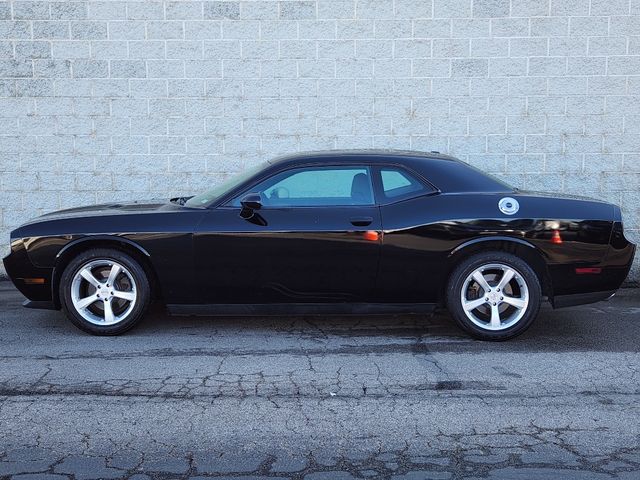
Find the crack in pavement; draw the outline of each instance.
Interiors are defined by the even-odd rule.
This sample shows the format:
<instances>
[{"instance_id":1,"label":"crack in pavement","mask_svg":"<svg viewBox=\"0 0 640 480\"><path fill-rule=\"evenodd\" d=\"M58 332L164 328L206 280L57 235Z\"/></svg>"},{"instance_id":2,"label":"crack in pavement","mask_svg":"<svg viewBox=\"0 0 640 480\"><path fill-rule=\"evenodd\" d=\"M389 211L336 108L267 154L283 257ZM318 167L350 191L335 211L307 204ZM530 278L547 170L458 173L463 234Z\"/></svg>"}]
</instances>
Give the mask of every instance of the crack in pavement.
<instances>
[{"instance_id":1,"label":"crack in pavement","mask_svg":"<svg viewBox=\"0 0 640 480\"><path fill-rule=\"evenodd\" d=\"M154 309L149 320L126 336L117 338L88 337L71 328L60 315L12 308L19 295L0 288L0 304L9 305L0 317L0 480L31 472L42 480L106 478L259 478L326 479L373 478L405 480L429 478L458 479L640 479L640 344L640 314L629 294L597 308L589 307L555 311L546 309L526 335L506 344L479 343L463 336L442 313L431 317L303 317L259 319L170 319Z\"/></svg>"}]
</instances>

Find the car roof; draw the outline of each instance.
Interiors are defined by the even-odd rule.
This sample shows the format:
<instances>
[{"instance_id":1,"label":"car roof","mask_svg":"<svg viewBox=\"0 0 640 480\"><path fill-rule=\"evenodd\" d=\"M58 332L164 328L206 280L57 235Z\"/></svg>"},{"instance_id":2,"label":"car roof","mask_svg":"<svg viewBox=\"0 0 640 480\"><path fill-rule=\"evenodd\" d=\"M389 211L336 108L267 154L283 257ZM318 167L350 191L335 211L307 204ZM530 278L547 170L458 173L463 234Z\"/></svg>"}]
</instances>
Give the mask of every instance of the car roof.
<instances>
[{"instance_id":1,"label":"car roof","mask_svg":"<svg viewBox=\"0 0 640 480\"><path fill-rule=\"evenodd\" d=\"M459 160L455 158L436 151L425 152L406 150L380 149L354 149L350 150L333 150L302 152L284 155L272 159L268 162L273 165L295 163L303 163L331 158L330 159L334 161L344 160L346 161L358 158L366 158L369 163L384 162L395 159L406 159L411 158L423 160L445 160L459 162Z\"/></svg>"},{"instance_id":2,"label":"car roof","mask_svg":"<svg viewBox=\"0 0 640 480\"><path fill-rule=\"evenodd\" d=\"M424 152L404 150L366 149L362 150L335 150L295 153L274 158L268 162L271 170L286 168L313 163L322 163L329 160L333 163L352 163L356 161L365 161L369 164L396 164L408 167L422 176L439 190L443 192L496 192L513 191L512 188L485 173L454 157L437 152Z\"/></svg>"}]
</instances>

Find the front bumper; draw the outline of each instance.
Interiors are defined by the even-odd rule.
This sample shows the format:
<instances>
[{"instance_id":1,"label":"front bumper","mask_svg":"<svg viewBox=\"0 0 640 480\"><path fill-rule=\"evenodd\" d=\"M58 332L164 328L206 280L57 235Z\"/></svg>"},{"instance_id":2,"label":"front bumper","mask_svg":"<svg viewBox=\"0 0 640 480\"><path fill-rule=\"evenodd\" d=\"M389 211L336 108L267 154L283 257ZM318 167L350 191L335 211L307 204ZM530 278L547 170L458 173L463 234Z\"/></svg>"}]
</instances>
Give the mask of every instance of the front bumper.
<instances>
[{"instance_id":1,"label":"front bumper","mask_svg":"<svg viewBox=\"0 0 640 480\"><path fill-rule=\"evenodd\" d=\"M59 309L53 301L41 301L25 300L22 305L26 308L31 309L38 309L55 310Z\"/></svg>"},{"instance_id":2,"label":"front bumper","mask_svg":"<svg viewBox=\"0 0 640 480\"><path fill-rule=\"evenodd\" d=\"M3 261L7 274L18 290L29 300L36 302L53 302L52 287L53 269L37 267L32 263L23 245L18 245ZM34 279L38 279L38 283L34 283Z\"/></svg>"}]
</instances>

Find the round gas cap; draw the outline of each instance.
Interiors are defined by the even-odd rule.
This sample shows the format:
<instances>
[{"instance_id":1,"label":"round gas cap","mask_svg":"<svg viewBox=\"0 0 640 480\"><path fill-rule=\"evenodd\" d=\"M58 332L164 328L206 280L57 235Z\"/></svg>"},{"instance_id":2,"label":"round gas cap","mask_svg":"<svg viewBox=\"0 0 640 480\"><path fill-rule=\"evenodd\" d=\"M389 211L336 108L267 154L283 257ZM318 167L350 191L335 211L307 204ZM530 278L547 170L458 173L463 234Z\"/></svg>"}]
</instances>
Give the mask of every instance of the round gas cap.
<instances>
[{"instance_id":1,"label":"round gas cap","mask_svg":"<svg viewBox=\"0 0 640 480\"><path fill-rule=\"evenodd\" d=\"M518 212L519 208L519 204L517 200L513 198L509 197L503 197L498 203L498 207L502 213L508 215L512 215Z\"/></svg>"}]
</instances>

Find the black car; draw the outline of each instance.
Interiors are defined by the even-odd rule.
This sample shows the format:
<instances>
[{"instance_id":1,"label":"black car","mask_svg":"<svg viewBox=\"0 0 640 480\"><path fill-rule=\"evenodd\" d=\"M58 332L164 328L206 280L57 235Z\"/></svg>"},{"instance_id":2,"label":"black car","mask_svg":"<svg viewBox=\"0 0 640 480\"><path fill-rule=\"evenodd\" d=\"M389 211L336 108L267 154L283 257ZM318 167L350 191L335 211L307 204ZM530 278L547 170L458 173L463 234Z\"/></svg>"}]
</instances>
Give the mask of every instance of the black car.
<instances>
[{"instance_id":1,"label":"black car","mask_svg":"<svg viewBox=\"0 0 640 480\"><path fill-rule=\"evenodd\" d=\"M535 319L544 296L556 307L596 302L612 296L626 278L636 249L624 236L620 207L599 200L519 191L451 157L434 153L383 151L332 151L286 156L249 169L205 193L163 201L103 204L45 214L11 232L11 253L3 260L10 278L28 299L26 307L63 309L76 326L92 334L111 335L126 331L141 319L153 298L163 302L172 314L421 313L445 304L461 327L480 339L503 340L522 333Z\"/></svg>"}]
</instances>

